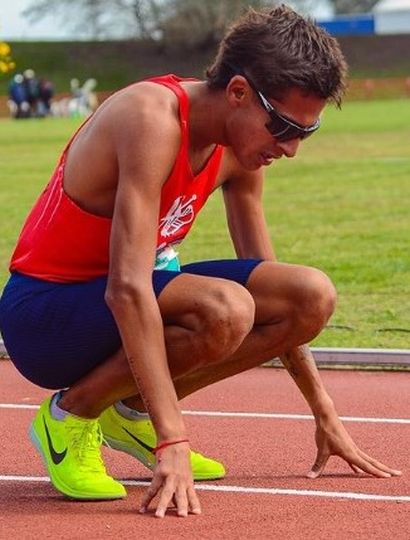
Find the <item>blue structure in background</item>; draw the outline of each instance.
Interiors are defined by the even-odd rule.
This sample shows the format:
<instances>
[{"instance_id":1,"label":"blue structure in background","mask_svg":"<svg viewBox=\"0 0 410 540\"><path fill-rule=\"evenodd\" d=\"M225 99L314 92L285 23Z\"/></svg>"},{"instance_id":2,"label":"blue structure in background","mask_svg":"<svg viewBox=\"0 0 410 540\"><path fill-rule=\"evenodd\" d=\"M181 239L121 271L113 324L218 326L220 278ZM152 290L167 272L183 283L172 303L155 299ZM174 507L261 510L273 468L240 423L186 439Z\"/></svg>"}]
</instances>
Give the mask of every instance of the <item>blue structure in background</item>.
<instances>
[{"instance_id":1,"label":"blue structure in background","mask_svg":"<svg viewBox=\"0 0 410 540\"><path fill-rule=\"evenodd\" d=\"M371 35L375 33L375 25L374 16L371 14L350 15L337 16L330 20L318 20L317 24L327 30L331 34L336 36L339 35Z\"/></svg>"}]
</instances>

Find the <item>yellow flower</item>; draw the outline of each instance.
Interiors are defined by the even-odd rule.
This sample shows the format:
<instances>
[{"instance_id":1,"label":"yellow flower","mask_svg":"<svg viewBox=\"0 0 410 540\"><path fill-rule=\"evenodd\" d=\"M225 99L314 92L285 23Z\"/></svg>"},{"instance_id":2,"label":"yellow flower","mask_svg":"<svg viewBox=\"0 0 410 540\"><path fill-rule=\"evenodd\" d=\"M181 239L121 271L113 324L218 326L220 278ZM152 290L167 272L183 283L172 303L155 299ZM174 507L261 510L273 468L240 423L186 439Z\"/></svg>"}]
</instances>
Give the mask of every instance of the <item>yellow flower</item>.
<instances>
[{"instance_id":1,"label":"yellow flower","mask_svg":"<svg viewBox=\"0 0 410 540\"><path fill-rule=\"evenodd\" d=\"M7 43L3 42L0 42L0 56L2 56L4 57L9 55L11 51L10 47Z\"/></svg>"},{"instance_id":2,"label":"yellow flower","mask_svg":"<svg viewBox=\"0 0 410 540\"><path fill-rule=\"evenodd\" d=\"M7 63L0 60L0 72L3 73L7 73L9 69L8 70L8 65Z\"/></svg>"}]
</instances>

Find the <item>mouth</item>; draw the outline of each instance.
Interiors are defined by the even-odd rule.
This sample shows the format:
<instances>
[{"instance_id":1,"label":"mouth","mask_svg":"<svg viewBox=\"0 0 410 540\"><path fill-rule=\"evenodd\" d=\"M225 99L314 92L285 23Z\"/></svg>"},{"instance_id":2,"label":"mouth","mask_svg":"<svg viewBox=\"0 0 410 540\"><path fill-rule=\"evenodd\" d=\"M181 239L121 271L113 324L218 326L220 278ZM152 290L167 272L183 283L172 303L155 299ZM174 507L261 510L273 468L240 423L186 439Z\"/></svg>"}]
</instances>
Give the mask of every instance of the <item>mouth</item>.
<instances>
[{"instance_id":1,"label":"mouth","mask_svg":"<svg viewBox=\"0 0 410 540\"><path fill-rule=\"evenodd\" d=\"M261 153L260 154L260 159L261 165L268 166L276 159L280 159L281 156L277 156L271 153L267 152L263 152Z\"/></svg>"}]
</instances>

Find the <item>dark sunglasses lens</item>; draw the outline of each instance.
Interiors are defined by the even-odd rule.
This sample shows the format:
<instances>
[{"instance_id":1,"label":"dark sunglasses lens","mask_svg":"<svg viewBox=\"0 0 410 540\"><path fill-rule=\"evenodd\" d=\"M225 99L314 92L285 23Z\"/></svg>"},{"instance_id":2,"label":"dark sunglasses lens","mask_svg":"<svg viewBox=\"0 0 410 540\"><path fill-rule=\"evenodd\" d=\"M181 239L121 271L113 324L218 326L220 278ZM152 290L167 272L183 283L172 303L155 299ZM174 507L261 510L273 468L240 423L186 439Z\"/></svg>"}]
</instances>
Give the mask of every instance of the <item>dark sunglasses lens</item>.
<instances>
[{"instance_id":1,"label":"dark sunglasses lens","mask_svg":"<svg viewBox=\"0 0 410 540\"><path fill-rule=\"evenodd\" d=\"M277 138L281 138L282 135L285 135L290 128L289 124L279 117L274 115L275 114L270 114L270 119L266 126L270 133Z\"/></svg>"},{"instance_id":2,"label":"dark sunglasses lens","mask_svg":"<svg viewBox=\"0 0 410 540\"><path fill-rule=\"evenodd\" d=\"M317 129L307 130L307 131L300 129L296 126L291 125L287 123L283 120L279 118L272 119L266 125L269 132L279 141L283 142L298 138L301 140L305 139L311 136Z\"/></svg>"},{"instance_id":3,"label":"dark sunglasses lens","mask_svg":"<svg viewBox=\"0 0 410 540\"><path fill-rule=\"evenodd\" d=\"M300 135L300 139L305 139L309 137L315 133L319 127L319 125L313 129L305 131L303 131Z\"/></svg>"},{"instance_id":4,"label":"dark sunglasses lens","mask_svg":"<svg viewBox=\"0 0 410 540\"><path fill-rule=\"evenodd\" d=\"M271 121L266 124L266 127L273 137L274 137L279 141L287 141L295 138L299 138L301 135L300 131L292 126L286 124L278 125L280 123L276 121L274 122Z\"/></svg>"}]
</instances>

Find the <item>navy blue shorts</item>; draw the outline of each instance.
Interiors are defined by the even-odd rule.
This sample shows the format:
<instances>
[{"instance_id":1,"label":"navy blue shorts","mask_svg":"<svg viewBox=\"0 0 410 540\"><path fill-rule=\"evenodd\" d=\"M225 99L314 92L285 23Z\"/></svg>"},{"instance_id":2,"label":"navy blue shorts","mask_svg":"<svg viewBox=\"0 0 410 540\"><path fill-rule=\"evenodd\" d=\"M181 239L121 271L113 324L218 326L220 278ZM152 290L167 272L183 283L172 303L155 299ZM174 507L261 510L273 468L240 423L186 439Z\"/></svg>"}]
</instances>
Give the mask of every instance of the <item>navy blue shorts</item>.
<instances>
[{"instance_id":1,"label":"navy blue shorts","mask_svg":"<svg viewBox=\"0 0 410 540\"><path fill-rule=\"evenodd\" d=\"M0 328L6 348L14 364L24 377L39 386L52 389L59 389L69 387L91 370L120 349L121 341L117 326L110 310L104 300L107 278L103 277L87 282L64 284L44 281L13 272L4 290L0 302ZM235 260L205 261L182 266L180 271L153 270L153 285L157 298L168 283L181 273L186 273L227 279L245 286L252 271L261 261L253 259Z\"/></svg>"}]
</instances>

